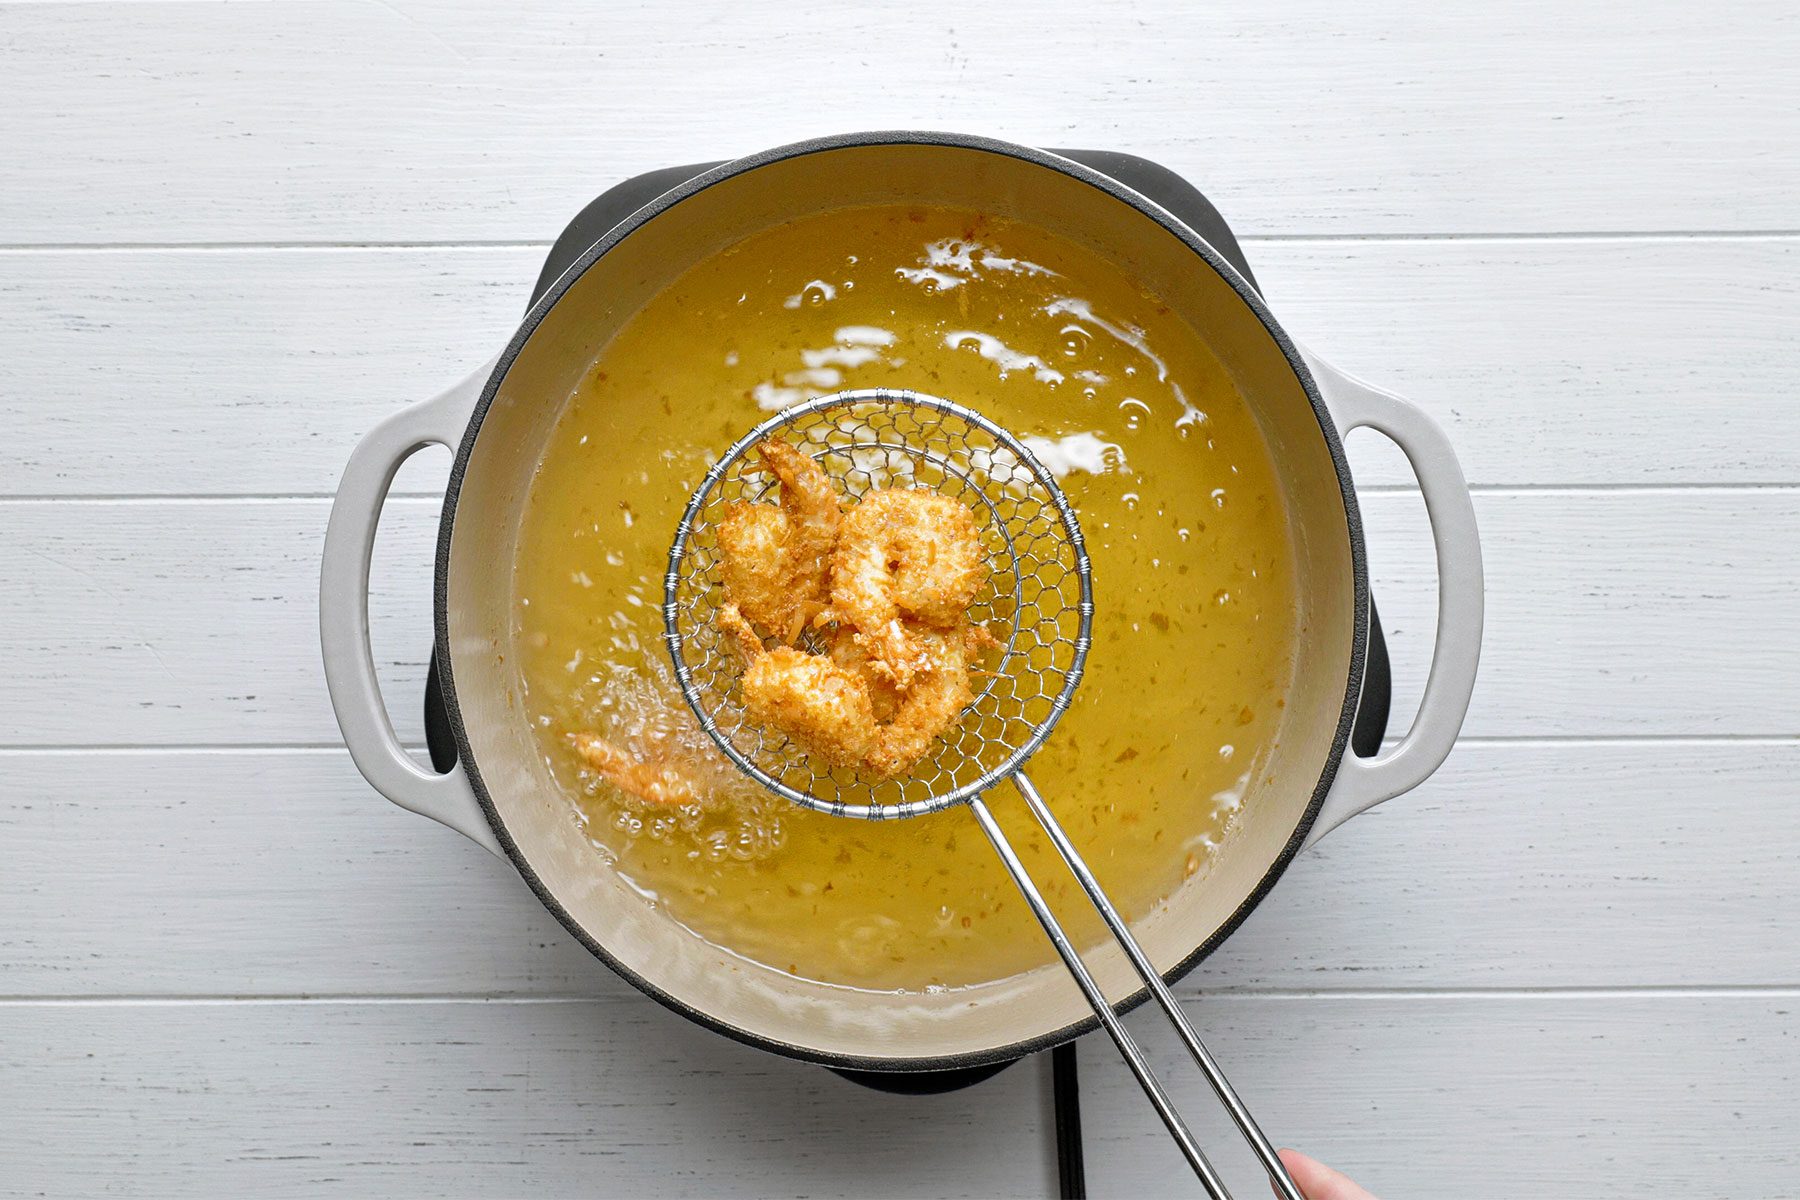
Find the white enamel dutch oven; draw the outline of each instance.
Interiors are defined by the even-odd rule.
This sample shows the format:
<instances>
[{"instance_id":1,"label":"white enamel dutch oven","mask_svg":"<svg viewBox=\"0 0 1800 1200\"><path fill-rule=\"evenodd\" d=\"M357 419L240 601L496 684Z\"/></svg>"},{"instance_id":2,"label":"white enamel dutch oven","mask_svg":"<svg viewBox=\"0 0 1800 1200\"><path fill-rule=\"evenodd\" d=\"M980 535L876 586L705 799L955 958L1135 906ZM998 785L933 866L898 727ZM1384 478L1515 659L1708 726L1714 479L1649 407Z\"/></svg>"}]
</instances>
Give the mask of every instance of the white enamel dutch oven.
<instances>
[{"instance_id":1,"label":"white enamel dutch oven","mask_svg":"<svg viewBox=\"0 0 1800 1200\"><path fill-rule=\"evenodd\" d=\"M885 133L835 137L784 147L716 167L650 202L595 244L539 299L500 358L441 396L393 415L364 438L349 460L329 522L321 584L321 632L327 681L348 749L370 784L397 804L448 825L511 863L548 908L596 955L633 984L688 1017L738 1039L800 1059L865 1070L919 1070L995 1063L1092 1029L1094 1017L1060 965L943 994L868 993L796 978L716 949L650 906L608 868L579 830L518 706L517 656L508 653L515 543L532 476L564 404L614 333L651 297L695 263L760 230L821 210L864 204L933 204L969 208L1037 224L1100 252L1185 316L1217 352L1256 414L1276 462L1290 518L1299 604L1295 681L1264 784L1254 785L1214 864L1134 929L1153 961L1172 980L1221 943L1274 884L1292 857L1348 818L1421 783L1450 753L1473 689L1482 626L1483 582L1474 510L1462 472L1443 432L1414 406L1338 371L1294 345L1248 283L1192 229L1123 184L1063 157L990 140L943 134ZM1340 436L1357 427L1374 427L1401 446L1416 473L1432 525L1440 589L1435 651L1419 714L1406 737L1375 759L1346 752L1363 673L1370 607L1361 526ZM442 776L420 767L400 745L379 694L367 633L368 566L379 513L400 462L430 443L456 452L441 522L436 571L436 651L460 766ZM1131 990L1123 963L1103 958L1100 980L1115 997Z\"/></svg>"}]
</instances>

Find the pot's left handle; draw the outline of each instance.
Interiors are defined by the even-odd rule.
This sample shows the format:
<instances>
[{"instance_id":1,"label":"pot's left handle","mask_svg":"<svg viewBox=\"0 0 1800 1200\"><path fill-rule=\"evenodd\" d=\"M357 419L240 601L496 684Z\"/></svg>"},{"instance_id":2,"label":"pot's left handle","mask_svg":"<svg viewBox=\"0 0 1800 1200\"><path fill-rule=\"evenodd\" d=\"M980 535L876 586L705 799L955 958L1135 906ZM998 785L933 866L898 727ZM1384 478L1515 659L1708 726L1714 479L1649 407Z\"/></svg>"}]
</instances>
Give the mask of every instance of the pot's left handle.
<instances>
[{"instance_id":1,"label":"pot's left handle","mask_svg":"<svg viewBox=\"0 0 1800 1200\"><path fill-rule=\"evenodd\" d=\"M1394 394L1358 379L1302 352L1342 433L1364 426L1382 432L1404 452L1418 481L1432 529L1438 577L1438 612L1433 655L1420 708L1410 730L1396 747L1367 760L1346 752L1333 785L1307 838L1308 847L1346 820L1423 782L1450 755L1472 697L1480 653L1485 603L1481 549L1472 498L1452 445L1440 427L1422 411Z\"/></svg>"},{"instance_id":2,"label":"pot's left handle","mask_svg":"<svg viewBox=\"0 0 1800 1200\"><path fill-rule=\"evenodd\" d=\"M371 555L380 514L399 466L415 451L434 443L455 449L494 364L490 363L441 395L397 413L380 423L358 444L348 461L332 508L324 547L320 594L320 632L326 681L338 722L353 761L371 786L396 804L446 825L497 855L505 857L461 764L445 775L420 766L401 745L381 697L369 639L368 600Z\"/></svg>"}]
</instances>

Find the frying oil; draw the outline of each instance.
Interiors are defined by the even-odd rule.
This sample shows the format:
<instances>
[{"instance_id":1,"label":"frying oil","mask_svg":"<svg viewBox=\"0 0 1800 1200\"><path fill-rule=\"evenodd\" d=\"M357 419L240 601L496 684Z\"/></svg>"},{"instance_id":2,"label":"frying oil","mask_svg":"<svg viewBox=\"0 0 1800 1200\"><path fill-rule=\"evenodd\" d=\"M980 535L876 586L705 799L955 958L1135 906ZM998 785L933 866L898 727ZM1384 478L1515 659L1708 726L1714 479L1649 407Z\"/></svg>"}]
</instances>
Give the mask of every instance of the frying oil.
<instances>
[{"instance_id":1,"label":"frying oil","mask_svg":"<svg viewBox=\"0 0 1800 1200\"><path fill-rule=\"evenodd\" d=\"M621 871L642 895L701 938L796 975L864 989L937 989L1001 978L1051 961L1052 951L967 810L880 824L833 818L781 802L736 773L695 727L672 683L661 638L662 571L680 511L709 464L759 419L808 397L852 387L906 387L968 404L1020 435L1058 476L1079 517L1092 557L1096 604L1093 651L1074 704L1029 771L1109 893L1128 915L1141 915L1206 866L1237 818L1276 722L1291 671L1292 553L1269 452L1245 403L1196 331L1099 255L1039 228L944 208L868 207L810 217L757 234L689 270L640 311L604 351L564 412L532 488L515 574L515 648L544 757L596 852L595 871ZM584 729L676 764L707 787L711 803L670 809L625 796L581 767L566 739ZM990 800L1058 911L1076 913L1080 891L1009 788Z\"/></svg>"}]
</instances>

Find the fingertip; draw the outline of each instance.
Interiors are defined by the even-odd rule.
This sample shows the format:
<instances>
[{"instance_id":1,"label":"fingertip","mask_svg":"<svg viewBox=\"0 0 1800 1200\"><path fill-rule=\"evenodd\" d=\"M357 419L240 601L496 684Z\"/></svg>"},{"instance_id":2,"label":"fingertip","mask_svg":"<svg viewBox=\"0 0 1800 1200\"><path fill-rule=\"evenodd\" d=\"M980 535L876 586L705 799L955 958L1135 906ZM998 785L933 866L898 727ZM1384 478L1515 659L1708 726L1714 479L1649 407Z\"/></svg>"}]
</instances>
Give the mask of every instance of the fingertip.
<instances>
[{"instance_id":1,"label":"fingertip","mask_svg":"<svg viewBox=\"0 0 1800 1200\"><path fill-rule=\"evenodd\" d=\"M1278 1148L1278 1156L1291 1174L1296 1176L1296 1182L1299 1182L1298 1176L1303 1173L1314 1174L1324 1166L1320 1163L1299 1151L1288 1147Z\"/></svg>"},{"instance_id":2,"label":"fingertip","mask_svg":"<svg viewBox=\"0 0 1800 1200\"><path fill-rule=\"evenodd\" d=\"M1298 1188L1308 1200L1375 1200L1368 1192L1339 1172L1296 1150L1289 1148L1280 1148L1278 1155Z\"/></svg>"},{"instance_id":3,"label":"fingertip","mask_svg":"<svg viewBox=\"0 0 1800 1200\"><path fill-rule=\"evenodd\" d=\"M1305 1155L1291 1148L1282 1147L1277 1150L1277 1155L1296 1186L1302 1191L1303 1195L1311 1196L1311 1190L1305 1178L1311 1170L1319 1165ZM1281 1192L1271 1180L1271 1190L1280 1200Z\"/></svg>"}]
</instances>

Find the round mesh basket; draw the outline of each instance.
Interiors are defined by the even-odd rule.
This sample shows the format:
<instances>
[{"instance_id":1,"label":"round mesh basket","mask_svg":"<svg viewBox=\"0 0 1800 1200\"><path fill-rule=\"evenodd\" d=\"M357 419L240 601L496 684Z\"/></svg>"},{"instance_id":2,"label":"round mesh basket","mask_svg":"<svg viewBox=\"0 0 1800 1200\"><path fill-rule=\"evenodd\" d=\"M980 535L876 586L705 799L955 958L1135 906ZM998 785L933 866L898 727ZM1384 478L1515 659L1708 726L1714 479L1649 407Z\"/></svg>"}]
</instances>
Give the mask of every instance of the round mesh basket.
<instances>
[{"instance_id":1,"label":"round mesh basket","mask_svg":"<svg viewBox=\"0 0 1800 1200\"><path fill-rule=\"evenodd\" d=\"M826 395L785 410L737 441L707 474L685 512L672 547L665 585L665 633L679 685L707 733L743 771L791 801L834 814L879 819L914 815L965 801L1009 775L1040 746L1067 707L1081 675L1090 641L1093 606L1089 561L1072 511L1051 474L1016 437L964 406L914 392L874 389ZM928 756L904 777L886 780L858 770L827 766L780 733L749 722L737 692L744 661L716 618L725 600L717 528L727 508L740 501L773 503L778 484L751 451L766 438L778 438L812 457L843 491L847 504L879 488L926 488L961 501L975 518L991 575L968 613L1000 646L981 663L973 700ZM824 652L824 632L808 630L801 648Z\"/></svg>"}]
</instances>

